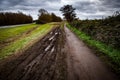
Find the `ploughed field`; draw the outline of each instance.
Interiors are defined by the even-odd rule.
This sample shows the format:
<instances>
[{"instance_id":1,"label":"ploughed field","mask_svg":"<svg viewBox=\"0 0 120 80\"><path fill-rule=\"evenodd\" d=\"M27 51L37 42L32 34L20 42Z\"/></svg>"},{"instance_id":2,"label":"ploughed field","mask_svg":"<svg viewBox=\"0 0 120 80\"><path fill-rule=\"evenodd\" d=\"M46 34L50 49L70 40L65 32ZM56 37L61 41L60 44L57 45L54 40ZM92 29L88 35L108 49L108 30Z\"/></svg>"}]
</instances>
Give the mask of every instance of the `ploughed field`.
<instances>
[{"instance_id":1,"label":"ploughed field","mask_svg":"<svg viewBox=\"0 0 120 80\"><path fill-rule=\"evenodd\" d=\"M13 55L6 59L1 61L0 66L0 80L61 80L65 79L66 75L66 67L64 49L64 38L62 30L61 31L60 27L58 27L54 29L43 38L37 42L29 48L23 52L16 53L20 55Z\"/></svg>"}]
</instances>

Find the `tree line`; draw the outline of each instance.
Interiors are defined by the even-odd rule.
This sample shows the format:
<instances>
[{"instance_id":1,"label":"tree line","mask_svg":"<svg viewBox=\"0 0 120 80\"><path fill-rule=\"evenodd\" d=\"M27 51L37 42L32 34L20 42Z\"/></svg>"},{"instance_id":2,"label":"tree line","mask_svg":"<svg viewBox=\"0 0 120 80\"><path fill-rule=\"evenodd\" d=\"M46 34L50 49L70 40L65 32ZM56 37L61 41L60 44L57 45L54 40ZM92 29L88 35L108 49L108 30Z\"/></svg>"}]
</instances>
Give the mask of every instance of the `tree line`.
<instances>
[{"instance_id":1,"label":"tree line","mask_svg":"<svg viewBox=\"0 0 120 80\"><path fill-rule=\"evenodd\" d=\"M21 12L16 13L6 12L1 12L0 15L0 26L8 25L12 25L21 24L32 23L33 20L31 16L29 15L24 14Z\"/></svg>"},{"instance_id":2,"label":"tree line","mask_svg":"<svg viewBox=\"0 0 120 80\"><path fill-rule=\"evenodd\" d=\"M21 12L16 13L8 12L0 12L0 26L9 25L23 24L35 22L38 24L43 24L51 22L61 22L62 21L61 17L57 16L53 13L49 13L48 11L44 9L40 9L39 11L38 20L34 20L33 22L33 18L29 15L24 14Z\"/></svg>"},{"instance_id":3,"label":"tree line","mask_svg":"<svg viewBox=\"0 0 120 80\"><path fill-rule=\"evenodd\" d=\"M57 16L53 13L49 13L48 11L44 9L40 9L39 12L37 23L39 24L43 24L51 22L61 22L63 20L58 16Z\"/></svg>"}]
</instances>

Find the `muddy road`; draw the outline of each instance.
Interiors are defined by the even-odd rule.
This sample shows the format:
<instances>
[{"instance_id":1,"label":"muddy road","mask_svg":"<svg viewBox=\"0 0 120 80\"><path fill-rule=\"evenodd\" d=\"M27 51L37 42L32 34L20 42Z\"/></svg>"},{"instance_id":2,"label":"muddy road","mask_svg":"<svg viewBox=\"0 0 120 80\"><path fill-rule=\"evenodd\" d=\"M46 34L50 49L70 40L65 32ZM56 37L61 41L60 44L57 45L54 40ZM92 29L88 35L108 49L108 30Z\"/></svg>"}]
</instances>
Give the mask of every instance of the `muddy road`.
<instances>
[{"instance_id":1,"label":"muddy road","mask_svg":"<svg viewBox=\"0 0 120 80\"><path fill-rule=\"evenodd\" d=\"M42 39L37 42L32 46L25 51L22 52L22 51L5 59L1 61L0 62L0 80L117 80L115 75L107 69L105 65L101 62L98 57L96 57L90 49L79 39L78 39L65 25L64 30L59 27L55 28Z\"/></svg>"},{"instance_id":2,"label":"muddy road","mask_svg":"<svg viewBox=\"0 0 120 80\"><path fill-rule=\"evenodd\" d=\"M60 27L57 27L41 40L36 43L31 47L27 50L21 53L17 53L22 55L19 55L13 56L6 60L3 60L0 65L0 80L64 80L66 76L66 72L65 72L66 67L64 50L62 50L64 46L63 47L64 41L63 41L64 39Z\"/></svg>"}]
</instances>

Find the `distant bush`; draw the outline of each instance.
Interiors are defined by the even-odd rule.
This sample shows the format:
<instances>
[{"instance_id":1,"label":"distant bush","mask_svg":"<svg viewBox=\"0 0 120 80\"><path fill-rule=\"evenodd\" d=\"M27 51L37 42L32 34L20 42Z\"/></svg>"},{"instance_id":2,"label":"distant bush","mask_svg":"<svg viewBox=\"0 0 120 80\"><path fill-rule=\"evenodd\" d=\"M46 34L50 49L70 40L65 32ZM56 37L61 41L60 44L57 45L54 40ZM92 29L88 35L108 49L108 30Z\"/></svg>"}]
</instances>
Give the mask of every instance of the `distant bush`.
<instances>
[{"instance_id":1,"label":"distant bush","mask_svg":"<svg viewBox=\"0 0 120 80\"><path fill-rule=\"evenodd\" d=\"M51 22L61 22L62 21L61 17L57 16L53 13L52 12L51 17L52 18Z\"/></svg>"},{"instance_id":2,"label":"distant bush","mask_svg":"<svg viewBox=\"0 0 120 80\"><path fill-rule=\"evenodd\" d=\"M51 22L52 19L50 14L41 14L39 17L38 22L36 23L41 23L42 24L46 23Z\"/></svg>"},{"instance_id":3,"label":"distant bush","mask_svg":"<svg viewBox=\"0 0 120 80\"><path fill-rule=\"evenodd\" d=\"M32 23L33 20L31 16L30 15L26 15L21 12L16 13L6 12L1 12L0 15L0 26L7 25L12 25L19 24Z\"/></svg>"},{"instance_id":4,"label":"distant bush","mask_svg":"<svg viewBox=\"0 0 120 80\"><path fill-rule=\"evenodd\" d=\"M53 13L51 14L46 11L47 10L41 9L39 11L39 16L37 22L37 24L43 24L51 22L61 22L63 20L61 18L57 16Z\"/></svg>"},{"instance_id":5,"label":"distant bush","mask_svg":"<svg viewBox=\"0 0 120 80\"><path fill-rule=\"evenodd\" d=\"M120 13L118 12L115 13L115 14L104 19L96 20L87 20L75 21L71 23L71 25L76 27L78 29L82 31L83 31L89 35L93 38L102 42L106 43L106 44L118 49L120 49Z\"/></svg>"},{"instance_id":6,"label":"distant bush","mask_svg":"<svg viewBox=\"0 0 120 80\"><path fill-rule=\"evenodd\" d=\"M113 15L106 18L102 20L102 25L113 26L117 26L115 25L120 24L120 12L118 11L116 11Z\"/></svg>"}]
</instances>

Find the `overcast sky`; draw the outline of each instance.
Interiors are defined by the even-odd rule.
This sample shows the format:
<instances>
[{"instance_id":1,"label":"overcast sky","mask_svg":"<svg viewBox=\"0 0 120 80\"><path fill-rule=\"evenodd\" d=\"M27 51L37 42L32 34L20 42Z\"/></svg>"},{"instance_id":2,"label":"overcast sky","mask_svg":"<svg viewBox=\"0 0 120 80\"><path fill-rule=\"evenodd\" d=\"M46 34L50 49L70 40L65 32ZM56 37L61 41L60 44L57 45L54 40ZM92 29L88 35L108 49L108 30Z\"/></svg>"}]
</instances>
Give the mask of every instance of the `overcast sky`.
<instances>
[{"instance_id":1,"label":"overcast sky","mask_svg":"<svg viewBox=\"0 0 120 80\"><path fill-rule=\"evenodd\" d=\"M69 4L76 8L77 17L79 17L81 19L95 19L95 18L97 19L111 15L116 11L120 11L120 0L0 0L0 12L7 12L11 11L12 12L16 12L21 11L26 14L30 14L34 19L37 19L38 15L38 10L42 8L46 9L49 12L53 12L57 15L62 17L62 15L60 11L59 12L60 7L62 7L64 5Z\"/></svg>"}]
</instances>

